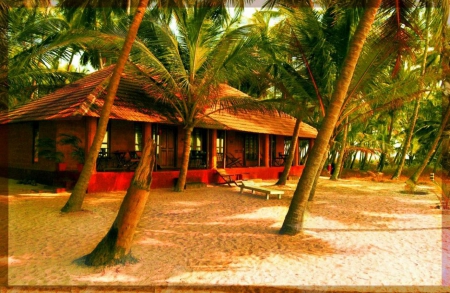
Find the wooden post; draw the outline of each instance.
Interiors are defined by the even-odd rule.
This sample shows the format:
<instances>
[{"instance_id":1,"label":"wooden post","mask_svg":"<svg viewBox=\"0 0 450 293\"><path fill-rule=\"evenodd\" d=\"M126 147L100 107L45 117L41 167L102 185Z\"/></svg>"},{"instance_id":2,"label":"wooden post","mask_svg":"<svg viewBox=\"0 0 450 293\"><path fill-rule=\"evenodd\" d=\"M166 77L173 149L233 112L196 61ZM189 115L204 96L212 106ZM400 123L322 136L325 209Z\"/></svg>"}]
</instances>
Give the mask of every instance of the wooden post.
<instances>
[{"instance_id":1,"label":"wooden post","mask_svg":"<svg viewBox=\"0 0 450 293\"><path fill-rule=\"evenodd\" d=\"M95 133L96 133L97 127L97 121L98 119L94 117L85 117L85 126L86 124L85 131L85 154L88 154L93 142ZM94 165L94 173L96 172L96 168Z\"/></svg>"},{"instance_id":2,"label":"wooden post","mask_svg":"<svg viewBox=\"0 0 450 293\"><path fill-rule=\"evenodd\" d=\"M209 168L212 169L216 168L217 166L217 131L218 130L215 129L211 130L210 140L209 159Z\"/></svg>"},{"instance_id":3,"label":"wooden post","mask_svg":"<svg viewBox=\"0 0 450 293\"><path fill-rule=\"evenodd\" d=\"M296 138L297 140L296 149L295 147L294 154L294 158L292 166L298 166L299 158L299 140L300 139Z\"/></svg>"},{"instance_id":4,"label":"wooden post","mask_svg":"<svg viewBox=\"0 0 450 293\"><path fill-rule=\"evenodd\" d=\"M146 143L151 139L152 133L151 123L147 122L146 122L144 123L143 124L143 135L142 140L143 138L144 143ZM142 146L145 147L145 146L146 145Z\"/></svg>"},{"instance_id":5,"label":"wooden post","mask_svg":"<svg viewBox=\"0 0 450 293\"><path fill-rule=\"evenodd\" d=\"M266 167L270 167L270 145L269 134L264 134L264 166Z\"/></svg>"}]
</instances>

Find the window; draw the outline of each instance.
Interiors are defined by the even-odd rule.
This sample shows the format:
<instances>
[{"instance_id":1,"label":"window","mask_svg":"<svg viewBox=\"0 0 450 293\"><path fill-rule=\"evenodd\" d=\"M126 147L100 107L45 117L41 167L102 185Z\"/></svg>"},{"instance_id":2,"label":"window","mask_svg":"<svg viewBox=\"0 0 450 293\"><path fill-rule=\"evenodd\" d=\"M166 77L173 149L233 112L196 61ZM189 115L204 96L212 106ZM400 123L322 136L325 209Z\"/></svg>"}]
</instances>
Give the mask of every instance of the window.
<instances>
[{"instance_id":1,"label":"window","mask_svg":"<svg viewBox=\"0 0 450 293\"><path fill-rule=\"evenodd\" d=\"M203 138L202 131L199 129L194 129L191 135L191 140L190 149L193 150L202 150L202 146Z\"/></svg>"},{"instance_id":2,"label":"window","mask_svg":"<svg viewBox=\"0 0 450 293\"><path fill-rule=\"evenodd\" d=\"M156 124L152 124L152 138L155 143L156 150L155 152L157 156L157 158L160 152L160 138L161 130L160 130L158 125Z\"/></svg>"},{"instance_id":3,"label":"window","mask_svg":"<svg viewBox=\"0 0 450 293\"><path fill-rule=\"evenodd\" d=\"M274 135L270 135L270 143L271 159L272 159L276 158L278 155L276 151L277 151L276 148L276 136Z\"/></svg>"},{"instance_id":4,"label":"window","mask_svg":"<svg viewBox=\"0 0 450 293\"><path fill-rule=\"evenodd\" d=\"M224 152L224 144L225 138L224 140L225 132L223 131L217 131L216 148L217 155L218 154L223 154Z\"/></svg>"},{"instance_id":5,"label":"window","mask_svg":"<svg viewBox=\"0 0 450 293\"><path fill-rule=\"evenodd\" d=\"M285 137L284 140L284 153L282 154L287 155L289 153L289 149L291 145L292 139L289 137Z\"/></svg>"},{"instance_id":6,"label":"window","mask_svg":"<svg viewBox=\"0 0 450 293\"><path fill-rule=\"evenodd\" d=\"M257 134L246 134L245 137L245 158L248 160L257 160L258 158L258 138Z\"/></svg>"},{"instance_id":7,"label":"window","mask_svg":"<svg viewBox=\"0 0 450 293\"><path fill-rule=\"evenodd\" d=\"M101 147L101 154L106 156L107 155L109 154L110 150L110 132L111 134L110 127L110 123L108 123L105 135L102 142Z\"/></svg>"},{"instance_id":8,"label":"window","mask_svg":"<svg viewBox=\"0 0 450 293\"><path fill-rule=\"evenodd\" d=\"M218 161L222 162L223 160L224 149L225 137L225 131L219 131L221 130L217 131L216 147L217 161Z\"/></svg>"},{"instance_id":9,"label":"window","mask_svg":"<svg viewBox=\"0 0 450 293\"><path fill-rule=\"evenodd\" d=\"M136 122L135 124L134 122L134 130L135 136L134 134L135 140L135 151L142 151L143 147L143 127L142 123L140 123Z\"/></svg>"},{"instance_id":10,"label":"window","mask_svg":"<svg viewBox=\"0 0 450 293\"><path fill-rule=\"evenodd\" d=\"M33 163L37 163L39 158L38 157L39 148L38 150L39 131L39 126L38 122L34 122L32 126L33 143L32 152L32 161Z\"/></svg>"}]
</instances>

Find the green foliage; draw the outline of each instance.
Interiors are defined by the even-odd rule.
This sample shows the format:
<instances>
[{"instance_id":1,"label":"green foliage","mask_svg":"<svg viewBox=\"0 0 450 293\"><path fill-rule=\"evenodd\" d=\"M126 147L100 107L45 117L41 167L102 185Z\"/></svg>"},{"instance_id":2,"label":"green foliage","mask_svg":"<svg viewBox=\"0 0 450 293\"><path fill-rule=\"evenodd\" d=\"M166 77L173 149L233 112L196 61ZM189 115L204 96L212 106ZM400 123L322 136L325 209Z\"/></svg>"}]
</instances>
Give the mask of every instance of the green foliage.
<instances>
[{"instance_id":1,"label":"green foliage","mask_svg":"<svg viewBox=\"0 0 450 293\"><path fill-rule=\"evenodd\" d=\"M56 163L60 163L62 162L64 158L64 154L61 152L56 150L56 142L54 139L48 138L39 138L37 142L38 153L38 157L46 159L50 161L54 161Z\"/></svg>"},{"instance_id":2,"label":"green foliage","mask_svg":"<svg viewBox=\"0 0 450 293\"><path fill-rule=\"evenodd\" d=\"M66 134L60 134L58 143L62 145L70 145L73 149L71 153L72 158L74 158L78 163L83 164L84 164L85 160L85 153L84 148L80 146L81 142L81 139L74 135Z\"/></svg>"}]
</instances>

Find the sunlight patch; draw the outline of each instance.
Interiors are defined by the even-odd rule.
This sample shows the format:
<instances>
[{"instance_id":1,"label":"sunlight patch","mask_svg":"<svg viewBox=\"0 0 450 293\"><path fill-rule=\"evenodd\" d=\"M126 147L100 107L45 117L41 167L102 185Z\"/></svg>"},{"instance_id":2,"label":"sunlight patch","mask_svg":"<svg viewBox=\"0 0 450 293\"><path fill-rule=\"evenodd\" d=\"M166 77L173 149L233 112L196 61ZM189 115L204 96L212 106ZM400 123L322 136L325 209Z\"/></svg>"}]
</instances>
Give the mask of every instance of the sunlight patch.
<instances>
[{"instance_id":1,"label":"sunlight patch","mask_svg":"<svg viewBox=\"0 0 450 293\"><path fill-rule=\"evenodd\" d=\"M200 202L196 201L176 201L172 203L172 204L184 206L194 207L206 205L211 204L217 203L219 202L205 201Z\"/></svg>"},{"instance_id":2,"label":"sunlight patch","mask_svg":"<svg viewBox=\"0 0 450 293\"><path fill-rule=\"evenodd\" d=\"M232 216L221 218L224 219L265 219L278 220L286 214L288 209L287 207L263 207L251 213L241 214L239 214Z\"/></svg>"},{"instance_id":3,"label":"sunlight patch","mask_svg":"<svg viewBox=\"0 0 450 293\"><path fill-rule=\"evenodd\" d=\"M139 244L147 245L160 246L178 246L174 244L169 242L165 242L152 238L146 238L142 240L137 242Z\"/></svg>"},{"instance_id":4,"label":"sunlight patch","mask_svg":"<svg viewBox=\"0 0 450 293\"><path fill-rule=\"evenodd\" d=\"M14 264L18 264L22 262L22 261L18 259L11 256L9 257L1 257L0 260L0 265L5 266Z\"/></svg>"},{"instance_id":5,"label":"sunlight patch","mask_svg":"<svg viewBox=\"0 0 450 293\"><path fill-rule=\"evenodd\" d=\"M403 219L417 219L419 216L415 214L394 214L379 212L373 212L361 211L360 213L364 215L378 217L392 218Z\"/></svg>"},{"instance_id":6,"label":"sunlight patch","mask_svg":"<svg viewBox=\"0 0 450 293\"><path fill-rule=\"evenodd\" d=\"M225 222L214 221L212 222L186 222L183 224L187 225L191 225L195 226L202 225L227 225L227 223Z\"/></svg>"},{"instance_id":7,"label":"sunlight patch","mask_svg":"<svg viewBox=\"0 0 450 293\"><path fill-rule=\"evenodd\" d=\"M361 187L364 185L358 184L354 184L350 183L346 184L341 183L340 185L339 183L339 187ZM366 188L365 186L364 188Z\"/></svg>"},{"instance_id":8,"label":"sunlight patch","mask_svg":"<svg viewBox=\"0 0 450 293\"><path fill-rule=\"evenodd\" d=\"M74 280L79 281L90 282L94 283L95 282L101 282L105 283L112 282L136 282L140 280L142 278L137 278L133 276L118 273L114 271L105 271L99 274L76 277L75 276Z\"/></svg>"},{"instance_id":9,"label":"sunlight patch","mask_svg":"<svg viewBox=\"0 0 450 293\"><path fill-rule=\"evenodd\" d=\"M184 209L172 210L166 212L165 214L182 214L189 213L195 211L195 209L189 208L188 209Z\"/></svg>"},{"instance_id":10,"label":"sunlight patch","mask_svg":"<svg viewBox=\"0 0 450 293\"><path fill-rule=\"evenodd\" d=\"M11 256L12 257L8 257L8 265L17 264L21 263L22 261L18 259ZM2 260L0 260L0 263L2 263Z\"/></svg>"},{"instance_id":11,"label":"sunlight patch","mask_svg":"<svg viewBox=\"0 0 450 293\"><path fill-rule=\"evenodd\" d=\"M69 193L68 192L60 193L54 193L46 192L48 193L42 192L39 192L35 193L21 193L14 196L21 196L38 197L51 197L49 198L59 197L64 196L62 197L69 195Z\"/></svg>"},{"instance_id":12,"label":"sunlight patch","mask_svg":"<svg viewBox=\"0 0 450 293\"><path fill-rule=\"evenodd\" d=\"M406 198L402 198L395 197L391 198L393 199L400 202L405 203L412 204L410 203L415 203L432 204L438 204L439 202L440 201L436 198L437 199L424 199Z\"/></svg>"}]
</instances>

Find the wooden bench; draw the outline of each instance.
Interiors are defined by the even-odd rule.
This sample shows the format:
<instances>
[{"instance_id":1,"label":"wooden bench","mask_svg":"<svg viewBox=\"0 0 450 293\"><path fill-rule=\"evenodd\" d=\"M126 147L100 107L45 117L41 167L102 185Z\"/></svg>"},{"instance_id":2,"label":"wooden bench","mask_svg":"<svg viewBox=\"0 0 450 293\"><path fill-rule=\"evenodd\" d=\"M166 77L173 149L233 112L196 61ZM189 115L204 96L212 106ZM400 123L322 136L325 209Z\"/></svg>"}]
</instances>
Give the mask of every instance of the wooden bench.
<instances>
[{"instance_id":1,"label":"wooden bench","mask_svg":"<svg viewBox=\"0 0 450 293\"><path fill-rule=\"evenodd\" d=\"M285 191L279 190L270 189L254 185L253 186L253 182L249 181L246 182L242 181L242 183L240 186L240 193L243 193L243 190L246 189L251 190L253 195L255 191L263 193L266 195L266 199L269 200L269 195L278 195L278 199L281 199L281 195L285 193L283 192Z\"/></svg>"}]
</instances>

